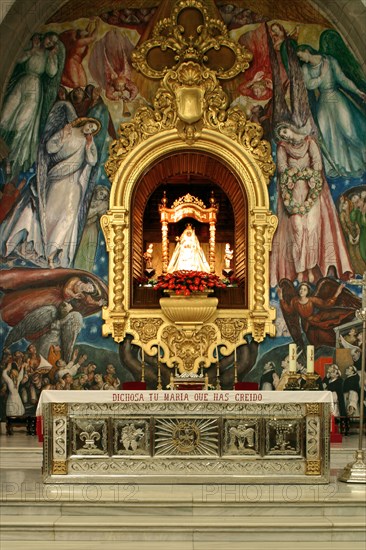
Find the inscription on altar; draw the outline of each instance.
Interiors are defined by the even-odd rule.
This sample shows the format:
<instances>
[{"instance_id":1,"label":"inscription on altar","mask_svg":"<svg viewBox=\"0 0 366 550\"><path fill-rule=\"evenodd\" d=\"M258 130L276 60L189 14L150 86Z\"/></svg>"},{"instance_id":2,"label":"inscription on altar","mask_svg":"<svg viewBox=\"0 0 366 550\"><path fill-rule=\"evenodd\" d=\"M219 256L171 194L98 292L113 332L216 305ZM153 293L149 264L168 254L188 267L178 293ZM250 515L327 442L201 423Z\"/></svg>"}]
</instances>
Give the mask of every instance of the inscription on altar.
<instances>
[{"instance_id":1,"label":"inscription on altar","mask_svg":"<svg viewBox=\"0 0 366 550\"><path fill-rule=\"evenodd\" d=\"M135 391L131 392L114 392L112 395L112 401L115 402L173 402L227 402L231 401L242 402L261 402L263 399L263 394L257 391L255 392L212 392L199 391L195 392L191 391L187 392L181 391L157 392L139 392Z\"/></svg>"}]
</instances>

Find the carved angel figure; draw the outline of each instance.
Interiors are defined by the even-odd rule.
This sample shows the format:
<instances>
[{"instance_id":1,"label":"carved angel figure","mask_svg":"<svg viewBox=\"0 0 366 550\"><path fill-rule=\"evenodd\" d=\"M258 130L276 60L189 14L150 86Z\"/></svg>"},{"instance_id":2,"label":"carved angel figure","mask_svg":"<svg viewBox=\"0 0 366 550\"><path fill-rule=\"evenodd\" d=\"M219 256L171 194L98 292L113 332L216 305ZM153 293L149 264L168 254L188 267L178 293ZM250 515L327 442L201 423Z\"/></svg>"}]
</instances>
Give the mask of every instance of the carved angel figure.
<instances>
[{"instance_id":1,"label":"carved angel figure","mask_svg":"<svg viewBox=\"0 0 366 550\"><path fill-rule=\"evenodd\" d=\"M282 279L277 290L280 300L280 306L289 331L294 341L298 346L305 347L302 331L304 332L309 343L317 347L324 345L335 346L336 340L336 335L333 329L342 323L352 320L355 315L355 311L361 307L361 300L334 279L328 278L322 278L318 282L313 293L309 284L305 283L300 284L297 290L289 279Z\"/></svg>"}]
</instances>

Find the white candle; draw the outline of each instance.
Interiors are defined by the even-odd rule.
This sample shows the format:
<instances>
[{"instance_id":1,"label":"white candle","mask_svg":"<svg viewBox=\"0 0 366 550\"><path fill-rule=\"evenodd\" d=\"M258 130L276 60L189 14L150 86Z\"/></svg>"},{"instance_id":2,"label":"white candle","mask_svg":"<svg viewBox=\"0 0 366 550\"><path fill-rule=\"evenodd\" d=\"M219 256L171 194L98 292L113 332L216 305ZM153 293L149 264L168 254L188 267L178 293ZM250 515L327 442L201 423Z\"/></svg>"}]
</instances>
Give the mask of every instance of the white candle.
<instances>
[{"instance_id":1,"label":"white candle","mask_svg":"<svg viewBox=\"0 0 366 550\"><path fill-rule=\"evenodd\" d=\"M142 347L141 350L142 362L144 362L144 351Z\"/></svg>"},{"instance_id":2,"label":"white candle","mask_svg":"<svg viewBox=\"0 0 366 550\"><path fill-rule=\"evenodd\" d=\"M157 358L158 364L160 360L160 346L158 342L158 347Z\"/></svg>"},{"instance_id":3,"label":"white candle","mask_svg":"<svg viewBox=\"0 0 366 550\"><path fill-rule=\"evenodd\" d=\"M307 345L307 373L309 374L313 374L314 372L314 347L313 345L309 345L308 347Z\"/></svg>"},{"instance_id":4,"label":"white candle","mask_svg":"<svg viewBox=\"0 0 366 550\"><path fill-rule=\"evenodd\" d=\"M297 347L295 343L289 345L289 372L294 373L296 373L297 367L297 356L296 358L297 352Z\"/></svg>"},{"instance_id":5,"label":"white candle","mask_svg":"<svg viewBox=\"0 0 366 550\"><path fill-rule=\"evenodd\" d=\"M219 356L218 347L216 344L216 359L218 363L219 361Z\"/></svg>"},{"instance_id":6,"label":"white candle","mask_svg":"<svg viewBox=\"0 0 366 550\"><path fill-rule=\"evenodd\" d=\"M235 343L234 354L234 361L236 364L237 360L237 348Z\"/></svg>"}]
</instances>

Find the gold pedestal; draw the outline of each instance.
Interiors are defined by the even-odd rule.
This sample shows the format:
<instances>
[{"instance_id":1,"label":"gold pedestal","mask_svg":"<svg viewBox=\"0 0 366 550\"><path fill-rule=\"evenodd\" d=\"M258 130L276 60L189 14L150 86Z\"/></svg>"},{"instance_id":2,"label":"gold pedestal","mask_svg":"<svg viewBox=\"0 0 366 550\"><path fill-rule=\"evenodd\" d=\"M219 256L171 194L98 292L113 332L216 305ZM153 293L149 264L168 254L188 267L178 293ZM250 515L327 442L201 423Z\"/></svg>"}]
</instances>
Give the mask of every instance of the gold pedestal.
<instances>
[{"instance_id":1,"label":"gold pedestal","mask_svg":"<svg viewBox=\"0 0 366 550\"><path fill-rule=\"evenodd\" d=\"M319 377L319 375L315 374L309 374L308 372L305 376L305 380L306 380L305 384L302 389L304 390L311 391L317 391L320 389L319 388L316 382Z\"/></svg>"},{"instance_id":2,"label":"gold pedestal","mask_svg":"<svg viewBox=\"0 0 366 550\"><path fill-rule=\"evenodd\" d=\"M295 391L300 390L299 379L300 381L300 375L296 373L290 373L288 376L288 380L285 386L284 390L289 391Z\"/></svg>"},{"instance_id":3,"label":"gold pedestal","mask_svg":"<svg viewBox=\"0 0 366 550\"><path fill-rule=\"evenodd\" d=\"M212 318L216 311L218 303L218 299L214 297L208 297L208 295L203 293L199 293L195 295L186 296L182 295L172 295L168 298L161 298L159 302L163 313L169 320L174 323L177 328L183 330L190 337L203 326L207 322Z\"/></svg>"}]
</instances>

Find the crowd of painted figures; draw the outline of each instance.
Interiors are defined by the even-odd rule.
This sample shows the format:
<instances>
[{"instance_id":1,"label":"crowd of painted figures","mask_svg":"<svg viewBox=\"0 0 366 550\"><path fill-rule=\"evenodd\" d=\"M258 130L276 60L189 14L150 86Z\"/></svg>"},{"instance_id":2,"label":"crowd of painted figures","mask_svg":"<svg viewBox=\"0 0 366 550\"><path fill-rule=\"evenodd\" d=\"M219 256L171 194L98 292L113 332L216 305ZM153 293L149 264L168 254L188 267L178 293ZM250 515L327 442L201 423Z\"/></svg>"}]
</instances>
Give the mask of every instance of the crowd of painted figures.
<instances>
[{"instance_id":1,"label":"crowd of painted figures","mask_svg":"<svg viewBox=\"0 0 366 550\"><path fill-rule=\"evenodd\" d=\"M35 410L41 391L45 389L66 390L109 390L120 389L122 383L116 374L116 367L111 363L107 363L101 368L92 361L88 361L88 356L75 348L71 359L68 363L62 358L60 346L51 346L46 360L38 353L35 346L31 343L25 351L17 351L13 353L7 348L4 350L1 362L1 371L0 394L5 405L5 411L1 411L1 415L12 416L23 416L26 412L31 413Z\"/></svg>"}]
</instances>

